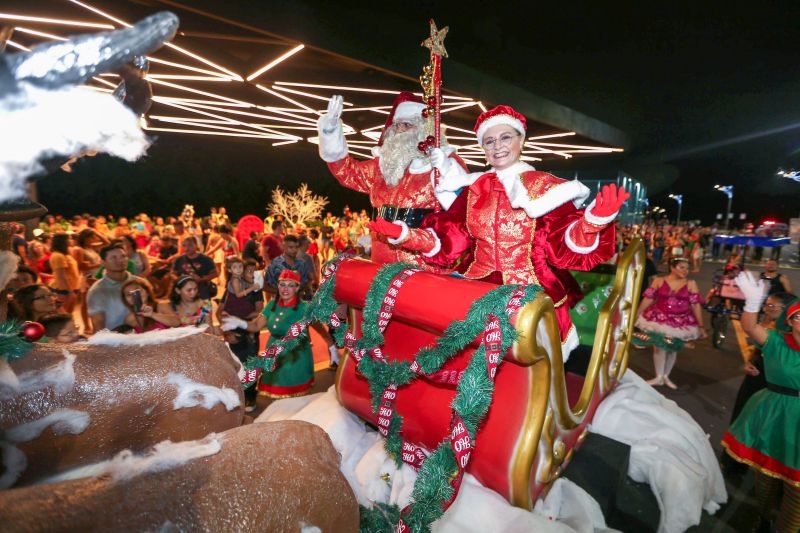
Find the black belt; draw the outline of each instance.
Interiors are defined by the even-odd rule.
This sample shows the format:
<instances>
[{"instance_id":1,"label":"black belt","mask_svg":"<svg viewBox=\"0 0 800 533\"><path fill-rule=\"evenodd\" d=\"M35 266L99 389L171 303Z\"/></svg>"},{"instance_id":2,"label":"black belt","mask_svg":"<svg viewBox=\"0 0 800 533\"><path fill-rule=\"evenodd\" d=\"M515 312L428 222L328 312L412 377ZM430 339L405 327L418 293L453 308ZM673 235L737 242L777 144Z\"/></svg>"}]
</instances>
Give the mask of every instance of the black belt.
<instances>
[{"instance_id":1,"label":"black belt","mask_svg":"<svg viewBox=\"0 0 800 533\"><path fill-rule=\"evenodd\" d=\"M800 397L800 391L790 388L771 383L767 382L767 389L773 392L789 396Z\"/></svg>"},{"instance_id":2,"label":"black belt","mask_svg":"<svg viewBox=\"0 0 800 533\"><path fill-rule=\"evenodd\" d=\"M391 222L400 221L404 222L409 228L417 228L421 223L423 218L434 211L433 209L413 208L401 208L391 205L382 205L377 211L377 216Z\"/></svg>"}]
</instances>

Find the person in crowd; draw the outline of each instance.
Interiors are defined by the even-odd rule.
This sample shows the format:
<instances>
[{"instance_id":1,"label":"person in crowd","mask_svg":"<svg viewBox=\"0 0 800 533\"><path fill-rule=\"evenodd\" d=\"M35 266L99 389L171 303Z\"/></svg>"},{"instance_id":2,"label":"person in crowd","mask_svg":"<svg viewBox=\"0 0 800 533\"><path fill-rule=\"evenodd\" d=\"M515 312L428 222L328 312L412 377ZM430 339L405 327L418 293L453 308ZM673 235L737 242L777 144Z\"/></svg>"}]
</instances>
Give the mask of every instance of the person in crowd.
<instances>
[{"instance_id":1,"label":"person in crowd","mask_svg":"<svg viewBox=\"0 0 800 533\"><path fill-rule=\"evenodd\" d=\"M223 248L224 242L220 232L221 226L217 224L210 227L207 243L204 254L212 259L218 272L222 272L225 267L225 254Z\"/></svg>"},{"instance_id":2,"label":"person in crowd","mask_svg":"<svg viewBox=\"0 0 800 533\"><path fill-rule=\"evenodd\" d=\"M304 264L303 270L307 271L309 274L309 290L305 294L301 295L305 299L310 300L312 295L316 290L319 284L319 272L314 261L314 258L309 254L309 250L311 242L307 236L301 235L298 239L298 247L297 260Z\"/></svg>"},{"instance_id":3,"label":"person in crowd","mask_svg":"<svg viewBox=\"0 0 800 533\"><path fill-rule=\"evenodd\" d=\"M38 322L44 317L59 312L57 297L52 292L50 288L42 284L33 284L21 288L16 291L13 296L11 311L11 315L20 322L33 321Z\"/></svg>"},{"instance_id":4,"label":"person in crowd","mask_svg":"<svg viewBox=\"0 0 800 533\"><path fill-rule=\"evenodd\" d=\"M229 271L227 277L228 281L223 299L217 310L217 317L221 322L226 315L236 317L246 321L252 320L257 317L263 308L263 297L260 286L255 283L254 274L257 264L251 260L242 260L238 258L232 258L228 264ZM259 332L248 332L245 327L224 332L225 339L229 344L234 354L244 363L249 357L257 355L259 346Z\"/></svg>"},{"instance_id":5,"label":"person in crowd","mask_svg":"<svg viewBox=\"0 0 800 533\"><path fill-rule=\"evenodd\" d=\"M71 314L65 313L59 313L46 316L40 322L44 328L46 337L50 342L71 344L82 340L86 337L81 336Z\"/></svg>"},{"instance_id":6,"label":"person in crowd","mask_svg":"<svg viewBox=\"0 0 800 533\"><path fill-rule=\"evenodd\" d=\"M333 226L334 222L329 212L328 216L323 220L323 224L320 230L321 240L320 250L321 260L324 262L328 261L333 251L333 236L334 230Z\"/></svg>"},{"instance_id":7,"label":"person in crowd","mask_svg":"<svg viewBox=\"0 0 800 533\"><path fill-rule=\"evenodd\" d=\"M81 278L81 283L78 301L83 325L84 334L91 335L92 329L88 315L88 311L86 298L89 290L96 280L95 274L102 265L102 261L98 252L98 247L109 244L108 239L93 229L87 227L79 232L76 238L76 245L72 250L73 256L77 262Z\"/></svg>"},{"instance_id":8,"label":"person in crowd","mask_svg":"<svg viewBox=\"0 0 800 533\"><path fill-rule=\"evenodd\" d=\"M146 253L137 248L137 242L131 235L127 235L121 240L122 242L130 262L132 262L132 268L131 273L138 277L146 279L150 275L151 269L150 261Z\"/></svg>"},{"instance_id":9,"label":"person in crowd","mask_svg":"<svg viewBox=\"0 0 800 533\"><path fill-rule=\"evenodd\" d=\"M760 276L768 285L768 295L784 292L789 294L793 292L791 283L787 276L778 272L778 265L777 261L773 259L770 259L765 262L764 271Z\"/></svg>"},{"instance_id":10,"label":"person in crowd","mask_svg":"<svg viewBox=\"0 0 800 533\"><path fill-rule=\"evenodd\" d=\"M797 532L800 528L800 429L800 344L800 300L795 299L787 307L783 318L778 319L788 331L769 330L758 324L758 313L768 289L767 281L759 279L750 272L741 272L736 281L746 298L740 323L746 334L761 346L767 383L766 387L752 396L723 437L722 445L734 460L752 466L755 471L755 488L761 524L756 525L768 531L769 514L782 484L783 494L776 529L780 532Z\"/></svg>"},{"instance_id":11,"label":"person in crowd","mask_svg":"<svg viewBox=\"0 0 800 533\"><path fill-rule=\"evenodd\" d=\"M188 276L194 280L198 288L198 297L203 300L209 300L216 296L217 288L213 280L218 277L219 273L212 259L203 254L199 253L196 239L191 236L186 236L182 242L183 254L177 257L173 262L172 269L173 274L176 279Z\"/></svg>"},{"instance_id":12,"label":"person in crowd","mask_svg":"<svg viewBox=\"0 0 800 533\"><path fill-rule=\"evenodd\" d=\"M175 313L159 310L158 303L155 298L152 286L146 280L139 278L131 278L122 285L120 295L128 312L123 322L132 329L134 333L142 333L147 331L164 329L181 326L180 321Z\"/></svg>"},{"instance_id":13,"label":"person in crowd","mask_svg":"<svg viewBox=\"0 0 800 533\"><path fill-rule=\"evenodd\" d=\"M284 251L282 255L278 256L271 261L266 271L264 289L266 293L273 297L277 295L278 283L281 272L287 268L298 272L300 276L301 292L308 290L312 276L307 263L298 259L299 243L298 238L293 235L287 235L283 240Z\"/></svg>"},{"instance_id":14,"label":"person in crowd","mask_svg":"<svg viewBox=\"0 0 800 533\"><path fill-rule=\"evenodd\" d=\"M123 243L113 242L101 248L100 255L104 268L103 277L90 288L87 295L87 304L89 317L95 332L105 329L113 330L123 325L128 311L121 297L121 288L123 284L134 277L127 269L128 259Z\"/></svg>"},{"instance_id":15,"label":"person in crowd","mask_svg":"<svg viewBox=\"0 0 800 533\"><path fill-rule=\"evenodd\" d=\"M263 259L259 253L259 234L256 232L250 232L248 241L246 241L242 251L242 258L245 260L251 260L258 264L263 264Z\"/></svg>"},{"instance_id":16,"label":"person in crowd","mask_svg":"<svg viewBox=\"0 0 800 533\"><path fill-rule=\"evenodd\" d=\"M81 279L77 262L70 253L69 248L70 237L67 233L59 232L54 235L51 246L50 266L53 273L53 277L49 284L59 301L60 305L66 312L71 313L76 305L81 286Z\"/></svg>"},{"instance_id":17,"label":"person in crowd","mask_svg":"<svg viewBox=\"0 0 800 533\"><path fill-rule=\"evenodd\" d=\"M261 243L261 255L264 261L267 265L272 261L283 253L283 222L279 220L274 220L271 225L271 234L265 235Z\"/></svg>"},{"instance_id":18,"label":"person in crowd","mask_svg":"<svg viewBox=\"0 0 800 533\"><path fill-rule=\"evenodd\" d=\"M12 239L12 251L19 256L22 264L28 264L27 250L28 244L25 238L26 227L22 224L16 223L14 225L14 233Z\"/></svg>"},{"instance_id":19,"label":"person in crowd","mask_svg":"<svg viewBox=\"0 0 800 533\"><path fill-rule=\"evenodd\" d=\"M39 282L37 273L29 267L22 264L20 264L17 268L16 274L9 282L6 288L11 294L22 288L27 286L36 284Z\"/></svg>"},{"instance_id":20,"label":"person in crowd","mask_svg":"<svg viewBox=\"0 0 800 533\"><path fill-rule=\"evenodd\" d=\"M162 245L160 233L157 231L153 231L150 235L150 239L149 243L145 249L146 250L146 254L149 259L154 259L159 257L160 250Z\"/></svg>"},{"instance_id":21,"label":"person in crowd","mask_svg":"<svg viewBox=\"0 0 800 533\"><path fill-rule=\"evenodd\" d=\"M112 240L118 240L131 233L131 230L129 226L129 222L127 218L123 216L118 218L117 224L111 232L111 236Z\"/></svg>"},{"instance_id":22,"label":"person in crowd","mask_svg":"<svg viewBox=\"0 0 800 533\"><path fill-rule=\"evenodd\" d=\"M707 337L703 324L702 301L696 282L688 279L689 269L688 258L677 257L670 260L670 274L656 278L645 292L641 301L636 326L646 332L666 337L688 341ZM673 390L678 388L669 377L677 358L677 353L654 344L654 352L653 357L656 376L647 382L652 385L665 385Z\"/></svg>"},{"instance_id":23,"label":"person in crowd","mask_svg":"<svg viewBox=\"0 0 800 533\"><path fill-rule=\"evenodd\" d=\"M169 301L158 305L158 313L171 313L176 317L179 326L197 326L208 325L214 332L212 320L212 306L210 301L201 297L198 282L191 276L186 275L179 278L174 283L170 292Z\"/></svg>"},{"instance_id":24,"label":"person in crowd","mask_svg":"<svg viewBox=\"0 0 800 533\"><path fill-rule=\"evenodd\" d=\"M704 249L702 240L699 231L695 231L690 238L690 257L692 268L692 273L699 273L704 253Z\"/></svg>"},{"instance_id":25,"label":"person in crowd","mask_svg":"<svg viewBox=\"0 0 800 533\"><path fill-rule=\"evenodd\" d=\"M307 252L310 257L311 257L314 264L314 272L318 274L321 272L320 252L319 243L320 234L319 229L313 228L309 230L308 238L309 240L309 246Z\"/></svg>"}]
</instances>

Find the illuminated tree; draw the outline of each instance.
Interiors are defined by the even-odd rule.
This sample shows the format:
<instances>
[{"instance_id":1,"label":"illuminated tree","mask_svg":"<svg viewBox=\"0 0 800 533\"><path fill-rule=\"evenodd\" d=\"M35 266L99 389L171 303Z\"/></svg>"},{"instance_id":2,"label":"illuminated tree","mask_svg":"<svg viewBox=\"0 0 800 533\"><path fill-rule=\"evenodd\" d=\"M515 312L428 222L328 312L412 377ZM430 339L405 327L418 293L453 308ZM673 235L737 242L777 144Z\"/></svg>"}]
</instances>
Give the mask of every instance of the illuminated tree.
<instances>
[{"instance_id":1,"label":"illuminated tree","mask_svg":"<svg viewBox=\"0 0 800 533\"><path fill-rule=\"evenodd\" d=\"M326 197L313 194L305 183L302 183L299 189L295 192L291 193L277 187L272 191L272 202L266 207L270 213L283 216L287 225L293 228L298 224L306 224L310 221L321 216L325 207L329 202Z\"/></svg>"}]
</instances>

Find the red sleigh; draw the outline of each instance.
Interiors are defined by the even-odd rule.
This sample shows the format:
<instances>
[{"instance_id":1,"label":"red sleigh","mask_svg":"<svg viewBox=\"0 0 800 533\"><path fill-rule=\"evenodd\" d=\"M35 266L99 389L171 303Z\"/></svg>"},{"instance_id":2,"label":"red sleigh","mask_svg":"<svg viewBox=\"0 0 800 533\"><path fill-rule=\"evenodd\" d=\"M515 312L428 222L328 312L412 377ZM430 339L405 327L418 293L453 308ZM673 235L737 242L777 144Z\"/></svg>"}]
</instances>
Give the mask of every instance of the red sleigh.
<instances>
[{"instance_id":1,"label":"red sleigh","mask_svg":"<svg viewBox=\"0 0 800 533\"><path fill-rule=\"evenodd\" d=\"M561 473L587 434L587 429L600 402L615 386L627 367L629 347L643 279L644 253L641 243L637 241L628 247L618 262L614 286L600 313L592 354L585 377L565 373L559 335L552 300L543 293L520 310L515 319L515 326L519 336L497 372L493 402L476 436L475 449L467 470L486 486L506 497L514 505L529 509ZM420 272L408 281L397 298L393 319L386 329L382 353L390 360L412 360L419 349L434 342L451 321L465 317L471 304L496 286L485 283ZM455 386L434 383L420 379L398 390L396 410L404 419L402 433L405 440L432 450L448 435ZM360 338L363 309L368 288L380 265L367 261L346 261L338 269L335 299L349 306L349 325ZM340 365L336 378L336 389L341 403L366 421L377 425L377 415L372 411L368 382L356 369L355 361L348 355ZM477 346L477 340L445 364L443 370L463 370Z\"/></svg>"}]
</instances>

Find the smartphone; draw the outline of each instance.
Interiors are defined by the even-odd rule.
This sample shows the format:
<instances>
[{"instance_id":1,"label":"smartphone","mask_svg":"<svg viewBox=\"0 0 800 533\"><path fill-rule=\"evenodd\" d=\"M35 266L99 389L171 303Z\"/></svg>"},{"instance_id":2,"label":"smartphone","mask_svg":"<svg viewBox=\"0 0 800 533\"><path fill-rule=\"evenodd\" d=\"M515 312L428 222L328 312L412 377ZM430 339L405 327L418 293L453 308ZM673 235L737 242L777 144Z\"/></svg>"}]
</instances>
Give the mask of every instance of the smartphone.
<instances>
[{"instance_id":1,"label":"smartphone","mask_svg":"<svg viewBox=\"0 0 800 533\"><path fill-rule=\"evenodd\" d=\"M133 303L133 308L136 313L140 312L143 306L141 290L135 290L131 292Z\"/></svg>"}]
</instances>

